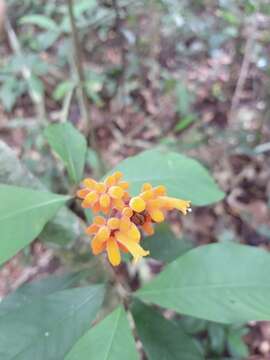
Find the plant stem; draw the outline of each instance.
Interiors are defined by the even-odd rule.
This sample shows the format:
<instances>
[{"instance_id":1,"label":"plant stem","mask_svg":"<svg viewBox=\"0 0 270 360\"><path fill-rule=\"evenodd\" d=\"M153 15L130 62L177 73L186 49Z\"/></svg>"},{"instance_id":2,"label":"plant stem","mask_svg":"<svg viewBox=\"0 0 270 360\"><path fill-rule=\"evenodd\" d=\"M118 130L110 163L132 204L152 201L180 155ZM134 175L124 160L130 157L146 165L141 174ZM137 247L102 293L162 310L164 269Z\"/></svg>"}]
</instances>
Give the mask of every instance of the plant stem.
<instances>
[{"instance_id":1,"label":"plant stem","mask_svg":"<svg viewBox=\"0 0 270 360\"><path fill-rule=\"evenodd\" d=\"M79 38L78 31L74 14L74 4L73 0L67 0L68 10L69 17L71 26L71 32L73 48L74 56L74 61L78 79L78 86L80 107L84 125L84 131L88 140L90 141L90 145L97 155L99 164L98 175L101 176L105 173L105 168L99 148L96 140L94 128L88 105L87 94L85 88L85 80L83 64L83 60L81 48Z\"/></svg>"},{"instance_id":2,"label":"plant stem","mask_svg":"<svg viewBox=\"0 0 270 360\"><path fill-rule=\"evenodd\" d=\"M28 83L29 91L29 95L36 109L36 111L39 121L40 125L45 126L47 125L47 117L45 103L43 95L37 94L33 91L31 87L32 70L28 66L24 64L21 69L21 73L24 80ZM10 22L8 18L6 18L5 27L8 38L11 48L15 55L22 57L24 55L19 41L17 35Z\"/></svg>"}]
</instances>

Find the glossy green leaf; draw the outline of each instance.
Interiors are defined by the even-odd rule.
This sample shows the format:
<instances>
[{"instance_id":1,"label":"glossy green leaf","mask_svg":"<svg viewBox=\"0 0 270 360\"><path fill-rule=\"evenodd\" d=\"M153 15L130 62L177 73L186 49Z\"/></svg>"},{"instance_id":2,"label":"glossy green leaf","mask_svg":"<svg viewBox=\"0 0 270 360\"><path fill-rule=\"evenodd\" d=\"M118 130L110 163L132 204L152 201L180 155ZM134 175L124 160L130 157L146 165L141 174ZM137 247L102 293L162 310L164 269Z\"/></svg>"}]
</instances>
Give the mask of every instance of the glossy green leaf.
<instances>
[{"instance_id":1,"label":"glossy green leaf","mask_svg":"<svg viewBox=\"0 0 270 360\"><path fill-rule=\"evenodd\" d=\"M151 150L140 153L136 156L128 158L119 164L111 171L119 170L123 172L125 180L129 181L131 186L131 192L134 196L139 193L143 183L150 182L153 186L162 185L166 185L168 191L168 195L174 197L191 200L194 205L207 205L219 201L224 197L224 193L219 189L214 180L209 174L207 170L197 161L180 154L172 152L168 152L160 150Z\"/></svg>"},{"instance_id":2,"label":"glossy green leaf","mask_svg":"<svg viewBox=\"0 0 270 360\"><path fill-rule=\"evenodd\" d=\"M212 352L217 355L221 355L224 353L226 344L226 328L224 325L215 323L210 323L208 327L209 340L210 344L211 352Z\"/></svg>"},{"instance_id":3,"label":"glossy green leaf","mask_svg":"<svg viewBox=\"0 0 270 360\"><path fill-rule=\"evenodd\" d=\"M147 237L144 242L144 247L150 251L150 257L161 261L168 262L172 261L192 248L192 243L187 239L181 238L177 238L172 231L168 225L166 223L162 224L156 225L155 229L155 233L152 237Z\"/></svg>"},{"instance_id":4,"label":"glossy green leaf","mask_svg":"<svg viewBox=\"0 0 270 360\"><path fill-rule=\"evenodd\" d=\"M204 359L194 340L189 335L185 334L181 328L171 321L164 318L158 311L153 309L150 307L138 302L136 302L132 310L138 334L143 344L143 347L149 360L173 360L177 359L186 360L195 360Z\"/></svg>"},{"instance_id":5,"label":"glossy green leaf","mask_svg":"<svg viewBox=\"0 0 270 360\"><path fill-rule=\"evenodd\" d=\"M73 286L80 280L85 276L85 272L79 272L67 273L59 275L51 275L41 280L35 281L28 283L24 284L13 293L8 296L8 300L13 297L16 298L19 294L23 294L25 297L30 296L30 297L37 296L45 296L57 291L64 290Z\"/></svg>"},{"instance_id":6,"label":"glossy green leaf","mask_svg":"<svg viewBox=\"0 0 270 360\"><path fill-rule=\"evenodd\" d=\"M88 331L77 343L65 359L66 360L133 360L137 360L139 359L135 344L124 309L121 306L108 316L101 322L93 328Z\"/></svg>"},{"instance_id":7,"label":"glossy green leaf","mask_svg":"<svg viewBox=\"0 0 270 360\"><path fill-rule=\"evenodd\" d=\"M19 294L14 302L14 295L12 301L7 298L0 306L0 358L7 360L27 360L31 359L50 360L63 359L65 355L73 345L85 332L89 327L90 323L94 320L103 300L104 294L104 288L100 285L90 287L73 289L55 292L45 296Z\"/></svg>"},{"instance_id":8,"label":"glossy green leaf","mask_svg":"<svg viewBox=\"0 0 270 360\"><path fill-rule=\"evenodd\" d=\"M249 349L244 340L242 337L248 333L248 329L246 328L241 327L236 328L232 327L229 331L228 336L228 340L227 338L229 352L232 356L238 359L247 359L249 356Z\"/></svg>"},{"instance_id":9,"label":"glossy green leaf","mask_svg":"<svg viewBox=\"0 0 270 360\"><path fill-rule=\"evenodd\" d=\"M142 300L151 302L166 308L173 309L178 312L196 317L223 323L240 323L255 320L270 320L270 285L269 281L270 275L270 254L260 249L232 243L223 243L204 246L190 251L167 266L164 271L151 282L137 292L137 296Z\"/></svg>"},{"instance_id":10,"label":"glossy green leaf","mask_svg":"<svg viewBox=\"0 0 270 360\"><path fill-rule=\"evenodd\" d=\"M14 308L15 304L21 307L27 303L31 303L34 299L34 297L39 297L46 296L58 291L67 289L71 287L81 278L84 273L82 272L76 272L74 273L69 273L61 275L53 275L49 276L44 279L24 284L20 287L14 292L4 299L0 306L0 318L2 313L10 311Z\"/></svg>"},{"instance_id":11,"label":"glossy green leaf","mask_svg":"<svg viewBox=\"0 0 270 360\"><path fill-rule=\"evenodd\" d=\"M71 197L67 196L58 195L45 191L38 191L17 187L5 185L0 185L0 197L1 201L0 206L0 226L1 230L0 251L0 264L6 261L36 238L42 230L44 226L56 213L61 206Z\"/></svg>"},{"instance_id":12,"label":"glossy green leaf","mask_svg":"<svg viewBox=\"0 0 270 360\"><path fill-rule=\"evenodd\" d=\"M67 207L63 206L51 220L46 224L39 237L43 241L52 243L63 246L68 244L84 236L84 228L82 220L73 212ZM0 183L17 186L27 187L38 190L45 191L47 190L40 180L33 175L17 157L14 151L7 145L4 142L0 141Z\"/></svg>"},{"instance_id":13,"label":"glossy green leaf","mask_svg":"<svg viewBox=\"0 0 270 360\"><path fill-rule=\"evenodd\" d=\"M28 24L35 25L41 28L52 31L56 31L56 33L59 29L57 24L50 18L46 16L37 14L33 14L35 15L30 15L24 16L19 20L20 24Z\"/></svg>"},{"instance_id":14,"label":"glossy green leaf","mask_svg":"<svg viewBox=\"0 0 270 360\"><path fill-rule=\"evenodd\" d=\"M49 143L52 148L62 160L66 167L71 181L76 184L80 182L82 178L84 169L87 149L87 144L85 139L83 135L69 122L64 122L66 123L61 123L49 125L45 130L45 135Z\"/></svg>"}]
</instances>

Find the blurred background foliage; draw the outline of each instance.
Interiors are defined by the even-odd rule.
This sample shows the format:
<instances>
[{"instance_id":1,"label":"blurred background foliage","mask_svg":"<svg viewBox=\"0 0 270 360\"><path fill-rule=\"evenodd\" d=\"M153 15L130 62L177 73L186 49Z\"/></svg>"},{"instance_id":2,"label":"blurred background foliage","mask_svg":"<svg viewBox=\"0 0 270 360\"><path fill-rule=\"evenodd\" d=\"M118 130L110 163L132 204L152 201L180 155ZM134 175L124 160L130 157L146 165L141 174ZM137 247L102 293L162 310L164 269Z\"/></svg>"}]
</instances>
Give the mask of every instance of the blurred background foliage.
<instances>
[{"instance_id":1,"label":"blurred background foliage","mask_svg":"<svg viewBox=\"0 0 270 360\"><path fill-rule=\"evenodd\" d=\"M79 61L83 64L84 83L92 126L107 169L117 164L121 159L154 146L163 147L188 154L197 158L213 171L216 179L227 195L222 203L206 208L195 208L192 215L180 221L172 215L170 228L161 228L163 236L182 238L182 230L187 235L179 249L184 252L191 246L219 241L233 241L269 248L270 230L269 200L270 104L270 5L268 0L135 0L82 0L74 2L74 14L81 48ZM63 193L71 189L62 164L54 161L43 130L49 123L70 121L88 137L88 130L83 119L83 107L80 94L80 80L73 50L72 36L67 4L60 0L0 0L0 181L39 188L48 187L53 191ZM75 241L83 232L79 217L83 217L74 202L78 218L67 210L39 236L44 242L37 241L0 270L0 297L5 295L22 283L43 274L58 271L61 267L77 268L77 260L84 264L79 269L87 267L90 256L87 243L82 240L79 247ZM186 333L194 335L207 358L229 358L244 359L250 356L268 359L270 355L270 323L252 323L245 326L225 326L183 316L174 320ZM140 279L160 270L161 263L149 262L130 275L132 287L136 288ZM96 149L88 148L86 173L94 174L98 166ZM166 262L173 255L172 251L159 259Z\"/></svg>"}]
</instances>

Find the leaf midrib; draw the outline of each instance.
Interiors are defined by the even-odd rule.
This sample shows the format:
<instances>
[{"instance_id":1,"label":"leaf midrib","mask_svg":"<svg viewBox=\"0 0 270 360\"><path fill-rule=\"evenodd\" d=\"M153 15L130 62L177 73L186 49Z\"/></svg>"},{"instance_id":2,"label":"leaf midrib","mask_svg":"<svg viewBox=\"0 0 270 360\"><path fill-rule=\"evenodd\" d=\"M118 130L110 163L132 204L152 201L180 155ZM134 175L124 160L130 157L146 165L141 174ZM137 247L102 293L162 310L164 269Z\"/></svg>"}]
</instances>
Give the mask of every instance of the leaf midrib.
<instances>
[{"instance_id":1,"label":"leaf midrib","mask_svg":"<svg viewBox=\"0 0 270 360\"><path fill-rule=\"evenodd\" d=\"M118 327L118 323L119 323L122 312L121 308L120 310L119 308L119 313L116 320L114 330L113 328L111 339L110 337L109 345L107 349L107 352L106 352L104 360L109 360L109 356L113 343L114 338Z\"/></svg>"},{"instance_id":2,"label":"leaf midrib","mask_svg":"<svg viewBox=\"0 0 270 360\"><path fill-rule=\"evenodd\" d=\"M28 207L22 208L14 212L10 213L3 217L0 217L0 222L9 218L11 218L15 216L17 216L22 213L26 213L39 208L44 207L48 205L51 205L58 202L64 202L68 200L70 196L66 196L64 197L53 199L49 199L51 200L38 204L38 205L36 204Z\"/></svg>"},{"instance_id":3,"label":"leaf midrib","mask_svg":"<svg viewBox=\"0 0 270 360\"><path fill-rule=\"evenodd\" d=\"M263 284L261 285L255 284L251 283L253 284L244 284L246 285L240 284L232 284L234 285L228 284L222 284L206 285L202 286L194 285L185 286L177 287L167 288L152 290L139 291L137 295L150 294L161 293L188 290L200 290L215 289L226 288L224 289L245 288L253 288L251 289L258 288L269 288L270 290L270 285Z\"/></svg>"}]
</instances>

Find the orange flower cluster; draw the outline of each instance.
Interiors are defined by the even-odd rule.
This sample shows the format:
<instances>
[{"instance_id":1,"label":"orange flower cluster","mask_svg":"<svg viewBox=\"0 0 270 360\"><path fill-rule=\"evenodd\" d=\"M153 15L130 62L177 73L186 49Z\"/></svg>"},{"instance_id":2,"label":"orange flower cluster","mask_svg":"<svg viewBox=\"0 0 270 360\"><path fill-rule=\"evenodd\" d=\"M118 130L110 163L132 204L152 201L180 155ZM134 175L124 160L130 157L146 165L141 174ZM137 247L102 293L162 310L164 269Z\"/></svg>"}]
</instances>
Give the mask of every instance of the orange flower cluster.
<instances>
[{"instance_id":1,"label":"orange flower cluster","mask_svg":"<svg viewBox=\"0 0 270 360\"><path fill-rule=\"evenodd\" d=\"M153 187L149 183L144 184L139 195L135 197L131 197L127 191L129 186L127 182L121 180L123 176L121 172L116 172L109 176L102 182L96 182L95 180L88 178L83 181L84 188L77 192L77 196L82 199L82 207L91 209L95 213L102 212L108 217L96 216L92 224L86 229L86 233L93 236L91 245L94 255L97 255L104 251L107 251L109 261L115 266L119 265L121 261L120 249L124 252L130 252L136 262L142 257L147 256L150 252L143 249L140 245L141 235L140 228L148 235L154 234L153 224L162 222L165 218L166 212L173 209L178 209L185 215L190 209L190 201L168 197L164 186Z\"/></svg>"}]
</instances>

